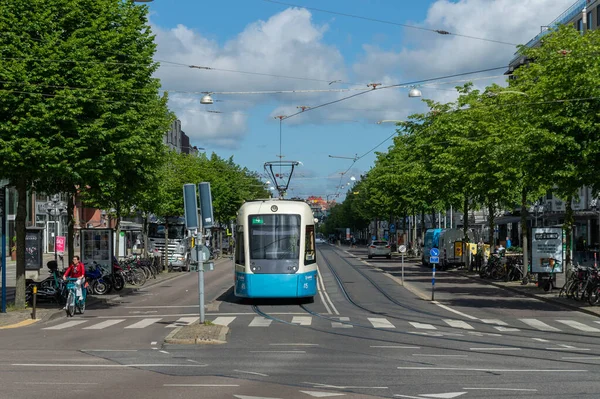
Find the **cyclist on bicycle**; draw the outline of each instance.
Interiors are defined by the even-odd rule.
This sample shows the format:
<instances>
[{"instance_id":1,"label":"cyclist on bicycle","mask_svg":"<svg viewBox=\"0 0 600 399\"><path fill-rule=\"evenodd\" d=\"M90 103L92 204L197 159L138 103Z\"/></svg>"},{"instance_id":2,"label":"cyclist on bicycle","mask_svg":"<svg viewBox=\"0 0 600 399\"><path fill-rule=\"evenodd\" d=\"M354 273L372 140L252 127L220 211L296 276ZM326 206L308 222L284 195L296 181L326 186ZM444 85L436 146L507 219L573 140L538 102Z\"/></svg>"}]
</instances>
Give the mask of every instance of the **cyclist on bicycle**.
<instances>
[{"instance_id":1,"label":"cyclist on bicycle","mask_svg":"<svg viewBox=\"0 0 600 399\"><path fill-rule=\"evenodd\" d=\"M63 276L63 280L65 280L69 277L70 278L77 278L77 281L74 282L76 287L76 293L78 300L83 300L82 293L82 285L85 280L85 269L84 265L80 261L79 256L73 256L73 262L66 270Z\"/></svg>"}]
</instances>

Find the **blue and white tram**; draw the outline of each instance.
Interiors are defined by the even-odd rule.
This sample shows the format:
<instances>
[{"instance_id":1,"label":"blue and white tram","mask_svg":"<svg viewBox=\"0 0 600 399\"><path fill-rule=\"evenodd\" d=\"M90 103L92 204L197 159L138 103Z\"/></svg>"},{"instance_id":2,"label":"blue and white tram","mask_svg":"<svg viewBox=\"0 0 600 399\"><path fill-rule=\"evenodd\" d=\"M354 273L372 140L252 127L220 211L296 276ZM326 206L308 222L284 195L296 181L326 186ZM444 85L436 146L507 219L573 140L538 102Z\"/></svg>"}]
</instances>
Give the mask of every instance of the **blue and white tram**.
<instances>
[{"instance_id":1,"label":"blue and white tram","mask_svg":"<svg viewBox=\"0 0 600 399\"><path fill-rule=\"evenodd\" d=\"M317 271L314 217L309 205L301 201L274 199L251 201L244 203L238 211L237 220L235 260L234 292L236 296L248 298L313 298L317 293Z\"/></svg>"}]
</instances>

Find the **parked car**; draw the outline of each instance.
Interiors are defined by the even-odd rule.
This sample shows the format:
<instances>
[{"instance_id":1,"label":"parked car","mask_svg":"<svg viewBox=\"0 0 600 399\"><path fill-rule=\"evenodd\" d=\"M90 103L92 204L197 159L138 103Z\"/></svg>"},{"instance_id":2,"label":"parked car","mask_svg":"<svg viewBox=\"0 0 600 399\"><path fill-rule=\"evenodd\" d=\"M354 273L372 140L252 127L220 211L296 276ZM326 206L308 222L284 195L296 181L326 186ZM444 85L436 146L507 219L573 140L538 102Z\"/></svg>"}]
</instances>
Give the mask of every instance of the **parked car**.
<instances>
[{"instance_id":1,"label":"parked car","mask_svg":"<svg viewBox=\"0 0 600 399\"><path fill-rule=\"evenodd\" d=\"M371 259L375 256L383 256L391 260L391 249L390 244L386 241L373 241L368 248L368 258Z\"/></svg>"},{"instance_id":2,"label":"parked car","mask_svg":"<svg viewBox=\"0 0 600 399\"><path fill-rule=\"evenodd\" d=\"M315 241L317 245L318 244L323 244L327 242L323 237L317 237Z\"/></svg>"}]
</instances>

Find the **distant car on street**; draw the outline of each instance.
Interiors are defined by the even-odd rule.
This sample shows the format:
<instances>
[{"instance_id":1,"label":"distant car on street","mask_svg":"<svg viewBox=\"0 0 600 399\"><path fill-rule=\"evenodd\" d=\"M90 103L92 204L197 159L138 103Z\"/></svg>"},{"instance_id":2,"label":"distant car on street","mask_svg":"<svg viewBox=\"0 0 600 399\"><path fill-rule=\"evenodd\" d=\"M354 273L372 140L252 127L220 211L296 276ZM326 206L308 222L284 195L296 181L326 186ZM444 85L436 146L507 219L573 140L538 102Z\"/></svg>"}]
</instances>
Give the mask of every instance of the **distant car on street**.
<instances>
[{"instance_id":1,"label":"distant car on street","mask_svg":"<svg viewBox=\"0 0 600 399\"><path fill-rule=\"evenodd\" d=\"M315 241L318 244L323 244L327 242L323 237L318 236Z\"/></svg>"},{"instance_id":2,"label":"distant car on street","mask_svg":"<svg viewBox=\"0 0 600 399\"><path fill-rule=\"evenodd\" d=\"M391 249L390 244L386 241L373 241L368 247L368 258L371 259L376 256L385 257L391 260Z\"/></svg>"}]
</instances>

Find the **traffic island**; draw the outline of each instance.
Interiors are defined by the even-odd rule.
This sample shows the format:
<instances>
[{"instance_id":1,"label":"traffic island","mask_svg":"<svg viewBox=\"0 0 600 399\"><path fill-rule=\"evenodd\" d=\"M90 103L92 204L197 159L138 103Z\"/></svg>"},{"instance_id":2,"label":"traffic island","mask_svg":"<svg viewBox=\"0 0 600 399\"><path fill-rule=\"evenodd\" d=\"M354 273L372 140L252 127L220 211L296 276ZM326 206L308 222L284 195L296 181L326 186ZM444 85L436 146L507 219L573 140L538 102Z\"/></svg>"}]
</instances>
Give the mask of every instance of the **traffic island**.
<instances>
[{"instance_id":1,"label":"traffic island","mask_svg":"<svg viewBox=\"0 0 600 399\"><path fill-rule=\"evenodd\" d=\"M167 336L164 341L167 344L185 344L189 345L200 344L223 344L227 342L226 337L230 329L226 326L215 324L195 323L186 326L178 327Z\"/></svg>"}]
</instances>

